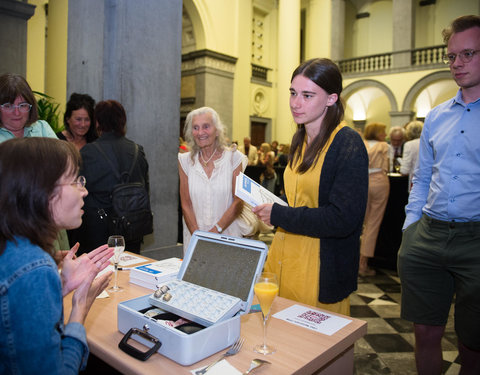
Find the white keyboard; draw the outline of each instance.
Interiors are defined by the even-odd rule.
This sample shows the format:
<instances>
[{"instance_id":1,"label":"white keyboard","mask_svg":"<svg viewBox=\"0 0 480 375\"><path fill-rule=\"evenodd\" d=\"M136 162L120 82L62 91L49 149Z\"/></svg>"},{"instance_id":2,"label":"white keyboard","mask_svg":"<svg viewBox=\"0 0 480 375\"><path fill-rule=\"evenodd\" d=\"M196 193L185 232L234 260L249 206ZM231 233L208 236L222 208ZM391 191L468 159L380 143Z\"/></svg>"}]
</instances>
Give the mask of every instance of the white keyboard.
<instances>
[{"instance_id":1,"label":"white keyboard","mask_svg":"<svg viewBox=\"0 0 480 375\"><path fill-rule=\"evenodd\" d=\"M241 299L181 280L173 280L166 283L158 290L149 297L149 302L153 305L163 310L170 312L207 327L216 323L233 317L241 308Z\"/></svg>"}]
</instances>

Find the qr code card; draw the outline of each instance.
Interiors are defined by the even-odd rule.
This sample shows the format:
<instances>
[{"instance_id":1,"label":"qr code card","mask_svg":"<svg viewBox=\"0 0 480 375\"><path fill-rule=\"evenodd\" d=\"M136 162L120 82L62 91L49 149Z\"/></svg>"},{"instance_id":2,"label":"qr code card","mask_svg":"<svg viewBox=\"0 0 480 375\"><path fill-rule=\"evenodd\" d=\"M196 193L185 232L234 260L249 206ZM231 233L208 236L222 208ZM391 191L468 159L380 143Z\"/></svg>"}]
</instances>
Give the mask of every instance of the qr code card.
<instances>
[{"instance_id":1,"label":"qr code card","mask_svg":"<svg viewBox=\"0 0 480 375\"><path fill-rule=\"evenodd\" d=\"M328 335L331 335L349 324L353 320L346 319L329 313L324 311L314 309L310 307L297 305L293 305L288 308L277 313L272 317L274 317L305 328Z\"/></svg>"}]
</instances>

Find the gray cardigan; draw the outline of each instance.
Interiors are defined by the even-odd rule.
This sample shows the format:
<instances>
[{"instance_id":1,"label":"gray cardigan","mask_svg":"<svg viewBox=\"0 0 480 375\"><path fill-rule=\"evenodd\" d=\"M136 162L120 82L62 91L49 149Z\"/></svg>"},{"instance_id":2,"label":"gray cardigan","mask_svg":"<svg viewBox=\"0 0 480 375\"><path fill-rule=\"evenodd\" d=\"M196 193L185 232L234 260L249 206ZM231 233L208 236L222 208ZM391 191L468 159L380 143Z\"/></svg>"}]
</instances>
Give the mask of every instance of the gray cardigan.
<instances>
[{"instance_id":1,"label":"gray cardigan","mask_svg":"<svg viewBox=\"0 0 480 375\"><path fill-rule=\"evenodd\" d=\"M274 204L271 213L271 224L280 227L289 232L312 237L320 238L320 258L319 301L323 303L332 303L339 302L357 289L358 266L359 260L360 238L365 212L368 193L368 156L363 141L357 132L348 127L344 127L336 135L326 155L322 168L319 189L319 208L299 207L294 208Z\"/></svg>"}]
</instances>

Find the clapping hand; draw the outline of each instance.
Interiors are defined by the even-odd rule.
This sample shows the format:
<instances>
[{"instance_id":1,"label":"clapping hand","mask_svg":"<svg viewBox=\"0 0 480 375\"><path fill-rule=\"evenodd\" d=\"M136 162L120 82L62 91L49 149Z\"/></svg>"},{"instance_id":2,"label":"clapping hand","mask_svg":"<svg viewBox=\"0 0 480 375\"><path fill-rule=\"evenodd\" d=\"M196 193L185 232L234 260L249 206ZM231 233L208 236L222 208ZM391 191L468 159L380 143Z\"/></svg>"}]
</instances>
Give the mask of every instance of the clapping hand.
<instances>
[{"instance_id":1,"label":"clapping hand","mask_svg":"<svg viewBox=\"0 0 480 375\"><path fill-rule=\"evenodd\" d=\"M75 257L75 254L78 249L79 245L77 242L65 255L62 262L62 271L61 275L63 288L63 296L65 296L80 286L84 281L92 276L92 281L98 273L106 268L110 263L110 259L113 255L113 249L108 247L107 245L103 245L92 251L79 257Z\"/></svg>"}]
</instances>

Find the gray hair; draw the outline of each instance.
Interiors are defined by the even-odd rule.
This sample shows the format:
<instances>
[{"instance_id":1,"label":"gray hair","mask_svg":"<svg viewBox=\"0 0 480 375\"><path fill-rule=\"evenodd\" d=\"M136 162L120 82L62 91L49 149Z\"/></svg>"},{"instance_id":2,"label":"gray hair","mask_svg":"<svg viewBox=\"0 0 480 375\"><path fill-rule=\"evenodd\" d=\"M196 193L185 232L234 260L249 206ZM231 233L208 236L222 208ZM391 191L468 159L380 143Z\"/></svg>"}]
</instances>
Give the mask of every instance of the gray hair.
<instances>
[{"instance_id":1,"label":"gray hair","mask_svg":"<svg viewBox=\"0 0 480 375\"><path fill-rule=\"evenodd\" d=\"M406 130L406 135L409 141L410 140L420 138L421 132L422 132L424 123L421 121L412 121L407 124L405 128Z\"/></svg>"},{"instance_id":2,"label":"gray hair","mask_svg":"<svg viewBox=\"0 0 480 375\"><path fill-rule=\"evenodd\" d=\"M193 130L192 125L194 117L199 115L206 114L211 114L212 122L215 127L217 131L217 136L215 142L216 147L222 149L226 149L227 145L225 137L225 127L221 121L217 112L213 109L209 107L202 107L197 109L193 110L188 114L186 118L184 132L185 140L188 146L191 151L191 157L193 161L195 156L198 152L199 154L200 149L195 142L193 135Z\"/></svg>"},{"instance_id":3,"label":"gray hair","mask_svg":"<svg viewBox=\"0 0 480 375\"><path fill-rule=\"evenodd\" d=\"M395 127L391 127L389 134L390 138L393 134L397 134L398 133L402 135L403 136L405 136L405 132L403 127L399 126L393 126Z\"/></svg>"}]
</instances>

